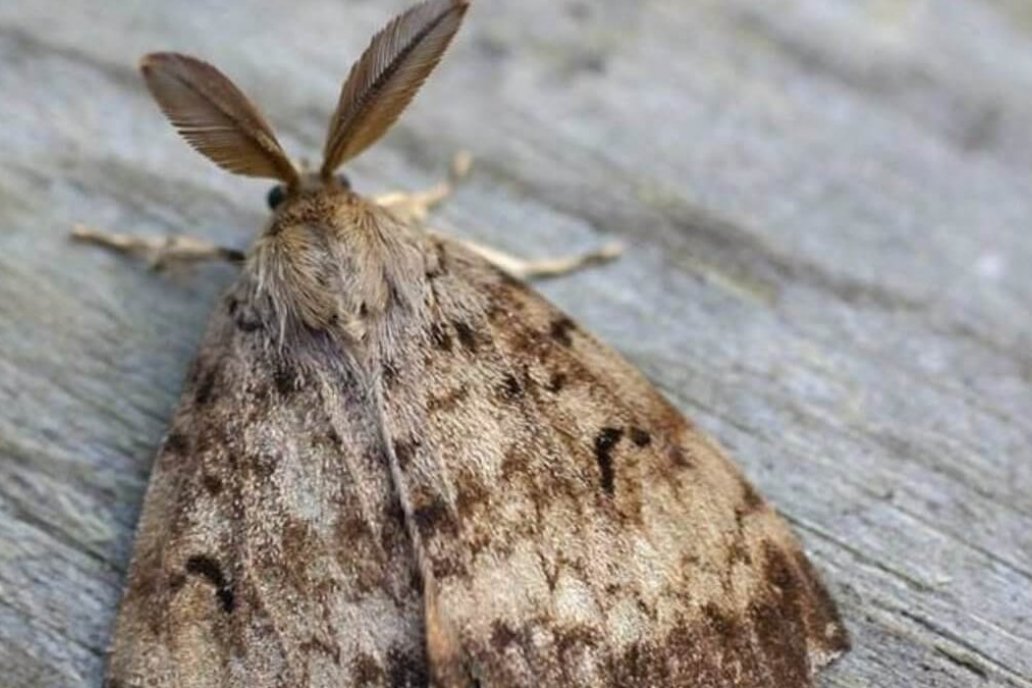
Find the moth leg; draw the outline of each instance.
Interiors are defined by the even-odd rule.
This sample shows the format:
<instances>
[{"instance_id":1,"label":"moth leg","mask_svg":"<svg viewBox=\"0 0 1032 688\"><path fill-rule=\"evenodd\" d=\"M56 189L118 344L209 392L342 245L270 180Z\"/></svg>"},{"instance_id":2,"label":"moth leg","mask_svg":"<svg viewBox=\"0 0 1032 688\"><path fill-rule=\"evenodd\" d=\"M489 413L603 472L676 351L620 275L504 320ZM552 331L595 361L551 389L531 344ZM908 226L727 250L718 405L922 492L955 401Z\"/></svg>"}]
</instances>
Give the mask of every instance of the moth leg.
<instances>
[{"instance_id":1,"label":"moth leg","mask_svg":"<svg viewBox=\"0 0 1032 688\"><path fill-rule=\"evenodd\" d=\"M618 243L610 243L596 250L580 254L539 260L527 260L485 245L465 240L456 240L505 272L520 279L540 279L561 276L582 269L614 260L622 254L623 246Z\"/></svg>"},{"instance_id":2,"label":"moth leg","mask_svg":"<svg viewBox=\"0 0 1032 688\"><path fill-rule=\"evenodd\" d=\"M184 264L204 262L214 260L224 261L236 264L243 262L245 256L243 252L235 249L219 246L206 240L187 236L159 236L143 237L105 232L82 225L76 225L71 234L72 239L96 245L125 254L144 257L153 269L163 269L174 263Z\"/></svg>"},{"instance_id":3,"label":"moth leg","mask_svg":"<svg viewBox=\"0 0 1032 688\"><path fill-rule=\"evenodd\" d=\"M377 204L387 208L405 222L421 224L426 222L431 210L438 206L453 194L457 186L469 173L472 166L472 156L466 151L460 151L453 158L447 179L426 190L418 192L394 192L375 196L373 199Z\"/></svg>"},{"instance_id":4,"label":"moth leg","mask_svg":"<svg viewBox=\"0 0 1032 688\"><path fill-rule=\"evenodd\" d=\"M530 261L481 244L464 240L458 240L464 245L510 275L522 279L536 279L560 276L588 267L613 260L621 254L624 249L618 243L608 244L600 249L582 254L541 260ZM453 194L457 186L470 172L472 165L472 156L466 151L460 151L453 158L448 179L423 192L394 192L377 196L373 200L378 204L389 209L402 220L410 223L425 224L431 211Z\"/></svg>"}]
</instances>

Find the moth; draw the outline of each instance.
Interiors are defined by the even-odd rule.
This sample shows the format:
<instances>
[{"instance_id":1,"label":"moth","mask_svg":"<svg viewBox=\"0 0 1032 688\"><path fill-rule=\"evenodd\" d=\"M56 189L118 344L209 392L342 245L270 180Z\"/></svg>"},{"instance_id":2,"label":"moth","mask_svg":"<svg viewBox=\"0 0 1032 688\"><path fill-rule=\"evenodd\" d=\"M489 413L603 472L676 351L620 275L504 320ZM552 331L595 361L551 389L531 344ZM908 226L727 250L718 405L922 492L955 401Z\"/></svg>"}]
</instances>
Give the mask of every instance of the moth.
<instances>
[{"instance_id":1,"label":"moth","mask_svg":"<svg viewBox=\"0 0 1032 688\"><path fill-rule=\"evenodd\" d=\"M184 259L213 255L241 261L240 276L216 308L150 479L109 658L106 686L126 687L581 686L805 687L819 669L848 649L847 636L834 604L787 526L727 458L623 358L586 332L490 255L426 230L419 218L444 192L375 200L358 195L336 171L387 132L440 59L467 11L467 0L429 0L401 14L378 34L345 80L317 172L300 169L287 157L263 116L229 80L208 63L174 53L151 54L141 61L146 84L166 115L195 149L231 173L276 179L270 219L245 255L183 240L163 245L167 254ZM107 242L126 251L140 247L124 237Z\"/></svg>"}]
</instances>

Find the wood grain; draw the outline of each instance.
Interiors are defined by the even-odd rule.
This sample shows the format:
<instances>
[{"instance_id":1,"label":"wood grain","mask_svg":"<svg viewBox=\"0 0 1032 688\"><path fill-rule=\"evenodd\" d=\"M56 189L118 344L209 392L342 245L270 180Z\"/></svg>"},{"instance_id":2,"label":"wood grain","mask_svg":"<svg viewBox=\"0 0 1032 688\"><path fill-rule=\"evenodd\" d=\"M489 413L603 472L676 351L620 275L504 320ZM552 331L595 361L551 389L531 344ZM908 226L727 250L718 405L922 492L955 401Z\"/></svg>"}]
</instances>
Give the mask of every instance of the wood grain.
<instances>
[{"instance_id":1,"label":"wood grain","mask_svg":"<svg viewBox=\"0 0 1032 688\"><path fill-rule=\"evenodd\" d=\"M475 3L453 51L393 135L348 168L356 187L370 192L427 185L438 179L455 149L469 148L478 159L475 175L434 224L516 252L545 256L623 239L632 249L619 263L542 285L547 294L635 361L685 410L727 446L764 493L791 519L842 605L856 649L821 680L822 686L1032 686L1032 269L1032 14L1018 1L797 0L790 3L703 0L508 2ZM139 233L186 233L244 247L263 221L266 184L225 175L182 144L149 99L134 65L145 51L180 50L214 61L263 107L289 154L316 157L341 79L372 33L405 2L193 2L187 11L173 3L18 0L0 4L0 485L0 682L15 687L96 685L149 469L210 307L234 273L218 265L167 276L65 239L75 221Z\"/></svg>"}]
</instances>

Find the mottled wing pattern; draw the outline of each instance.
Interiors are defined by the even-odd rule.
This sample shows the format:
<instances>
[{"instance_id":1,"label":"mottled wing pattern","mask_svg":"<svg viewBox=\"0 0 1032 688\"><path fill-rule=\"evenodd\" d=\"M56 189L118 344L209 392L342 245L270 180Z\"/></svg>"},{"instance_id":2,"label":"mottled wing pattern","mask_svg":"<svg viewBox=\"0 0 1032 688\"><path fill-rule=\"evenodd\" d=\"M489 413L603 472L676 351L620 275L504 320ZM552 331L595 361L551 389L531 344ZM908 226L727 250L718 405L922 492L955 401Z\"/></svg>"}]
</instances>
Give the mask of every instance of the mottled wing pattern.
<instances>
[{"instance_id":1,"label":"mottled wing pattern","mask_svg":"<svg viewBox=\"0 0 1032 688\"><path fill-rule=\"evenodd\" d=\"M425 568L431 571L428 625L431 665L441 684L495 686L723 686L792 688L810 685L812 673L846 649L847 639L834 607L789 529L713 443L698 432L631 366L524 285L505 276L455 244L442 240L437 246L439 265L428 277L427 317L399 320L388 348L398 359L385 361L385 417L403 478L402 490L418 531Z\"/></svg>"},{"instance_id":2,"label":"mottled wing pattern","mask_svg":"<svg viewBox=\"0 0 1032 688\"><path fill-rule=\"evenodd\" d=\"M145 502L126 590L115 633L107 685L113 687L241 688L427 685L426 660L423 648L422 588L379 438L373 406L366 398L368 384L341 363L344 357L319 354L320 366L305 361L310 348L321 346L317 338L282 348L266 324L272 320L255 306L246 271L239 285L220 306L189 379L179 410L158 458Z\"/></svg>"}]
</instances>

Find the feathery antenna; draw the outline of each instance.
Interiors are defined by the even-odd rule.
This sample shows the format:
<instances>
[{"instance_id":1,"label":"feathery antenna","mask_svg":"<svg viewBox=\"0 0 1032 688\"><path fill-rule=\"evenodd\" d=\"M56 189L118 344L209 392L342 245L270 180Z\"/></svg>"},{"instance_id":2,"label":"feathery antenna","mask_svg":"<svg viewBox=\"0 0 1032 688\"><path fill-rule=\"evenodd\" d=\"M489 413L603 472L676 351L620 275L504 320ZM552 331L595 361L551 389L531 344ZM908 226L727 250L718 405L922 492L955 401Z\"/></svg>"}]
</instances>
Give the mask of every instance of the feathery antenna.
<instances>
[{"instance_id":1,"label":"feathery antenna","mask_svg":"<svg viewBox=\"0 0 1032 688\"><path fill-rule=\"evenodd\" d=\"M140 68L151 93L171 122L192 147L226 170L241 175L279 179L292 186L298 183L298 173L276 139L270 127L257 109L235 85L212 65L191 57L175 53L152 53L141 59Z\"/></svg>"},{"instance_id":2,"label":"feathery antenna","mask_svg":"<svg viewBox=\"0 0 1032 688\"><path fill-rule=\"evenodd\" d=\"M459 27L470 0L427 0L398 16L376 35L362 57L356 62L343 86L337 108L331 120L324 151L324 160L321 173L325 179L344 162L356 156L385 134L412 100L422 84L438 63Z\"/></svg>"}]
</instances>

